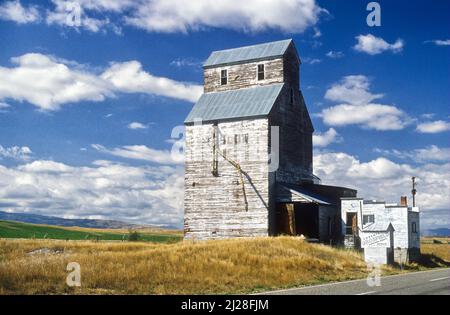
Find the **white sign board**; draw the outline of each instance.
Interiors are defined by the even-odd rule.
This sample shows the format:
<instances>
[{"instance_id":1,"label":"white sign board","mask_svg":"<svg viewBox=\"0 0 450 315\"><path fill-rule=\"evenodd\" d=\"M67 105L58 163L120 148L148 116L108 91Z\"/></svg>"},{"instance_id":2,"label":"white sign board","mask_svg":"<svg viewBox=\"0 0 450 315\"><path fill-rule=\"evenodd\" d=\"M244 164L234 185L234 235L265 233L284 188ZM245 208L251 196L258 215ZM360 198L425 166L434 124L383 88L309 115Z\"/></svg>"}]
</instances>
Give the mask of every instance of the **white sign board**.
<instances>
[{"instance_id":1,"label":"white sign board","mask_svg":"<svg viewBox=\"0 0 450 315\"><path fill-rule=\"evenodd\" d=\"M361 232L360 235L361 242L361 246L362 248L375 247L382 247L386 248L390 247L390 233L388 232Z\"/></svg>"}]
</instances>

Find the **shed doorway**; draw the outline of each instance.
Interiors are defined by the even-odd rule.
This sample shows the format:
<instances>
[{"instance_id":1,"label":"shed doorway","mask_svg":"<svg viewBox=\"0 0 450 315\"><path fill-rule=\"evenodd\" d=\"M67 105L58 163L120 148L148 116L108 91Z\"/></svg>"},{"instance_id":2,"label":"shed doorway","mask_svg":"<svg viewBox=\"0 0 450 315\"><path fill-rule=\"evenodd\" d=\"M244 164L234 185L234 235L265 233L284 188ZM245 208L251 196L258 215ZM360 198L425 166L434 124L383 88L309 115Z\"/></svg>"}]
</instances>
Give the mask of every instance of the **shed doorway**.
<instances>
[{"instance_id":1,"label":"shed doorway","mask_svg":"<svg viewBox=\"0 0 450 315\"><path fill-rule=\"evenodd\" d=\"M295 212L295 208L293 203L278 203L276 212L277 220L277 235L296 235L296 227Z\"/></svg>"},{"instance_id":2,"label":"shed doorway","mask_svg":"<svg viewBox=\"0 0 450 315\"><path fill-rule=\"evenodd\" d=\"M312 203L278 203L277 206L276 216L277 228L276 235L303 235L308 238L319 239L319 205Z\"/></svg>"},{"instance_id":3,"label":"shed doorway","mask_svg":"<svg viewBox=\"0 0 450 315\"><path fill-rule=\"evenodd\" d=\"M319 239L319 205L312 203L295 203L295 213L296 227L297 235L303 235L308 238L313 239Z\"/></svg>"}]
</instances>

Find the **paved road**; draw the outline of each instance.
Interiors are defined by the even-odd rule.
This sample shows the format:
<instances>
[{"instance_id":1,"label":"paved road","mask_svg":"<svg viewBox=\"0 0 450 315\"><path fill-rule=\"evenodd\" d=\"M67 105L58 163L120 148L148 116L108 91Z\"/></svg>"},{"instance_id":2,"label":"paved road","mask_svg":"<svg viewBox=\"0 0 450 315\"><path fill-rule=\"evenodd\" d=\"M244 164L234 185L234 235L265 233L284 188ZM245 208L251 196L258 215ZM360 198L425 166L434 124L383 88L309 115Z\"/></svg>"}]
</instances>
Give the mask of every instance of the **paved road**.
<instances>
[{"instance_id":1,"label":"paved road","mask_svg":"<svg viewBox=\"0 0 450 315\"><path fill-rule=\"evenodd\" d=\"M313 286L266 292L261 294L278 295L450 295L450 269L440 269L438 270L410 273L399 275L381 277L380 282L381 286L369 286L366 280L357 280Z\"/></svg>"}]
</instances>

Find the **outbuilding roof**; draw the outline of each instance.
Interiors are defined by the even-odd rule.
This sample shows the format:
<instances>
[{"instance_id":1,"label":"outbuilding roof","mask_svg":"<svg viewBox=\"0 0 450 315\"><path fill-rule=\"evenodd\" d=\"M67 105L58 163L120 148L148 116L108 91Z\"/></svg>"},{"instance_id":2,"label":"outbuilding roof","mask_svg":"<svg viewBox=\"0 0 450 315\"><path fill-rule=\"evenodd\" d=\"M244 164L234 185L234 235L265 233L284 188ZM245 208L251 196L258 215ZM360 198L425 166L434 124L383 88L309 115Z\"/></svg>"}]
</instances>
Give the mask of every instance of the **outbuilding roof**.
<instances>
[{"instance_id":1,"label":"outbuilding roof","mask_svg":"<svg viewBox=\"0 0 450 315\"><path fill-rule=\"evenodd\" d=\"M236 64L234 63L246 62L279 57L283 56L291 43L292 39L284 40L249 46L212 52L211 54L204 64L204 68L213 67L221 65Z\"/></svg>"},{"instance_id":2,"label":"outbuilding roof","mask_svg":"<svg viewBox=\"0 0 450 315\"><path fill-rule=\"evenodd\" d=\"M322 196L319 195L300 186L286 183L278 184L284 189L288 190L289 191L293 194L298 196L310 203L315 203L321 205L332 205L332 202L327 199L326 197Z\"/></svg>"},{"instance_id":3,"label":"outbuilding roof","mask_svg":"<svg viewBox=\"0 0 450 315\"><path fill-rule=\"evenodd\" d=\"M238 118L263 117L269 114L277 99L285 83L274 84L220 92L213 92L203 94L194 106L184 122L186 124L191 124L197 121L207 122L232 119Z\"/></svg>"}]
</instances>

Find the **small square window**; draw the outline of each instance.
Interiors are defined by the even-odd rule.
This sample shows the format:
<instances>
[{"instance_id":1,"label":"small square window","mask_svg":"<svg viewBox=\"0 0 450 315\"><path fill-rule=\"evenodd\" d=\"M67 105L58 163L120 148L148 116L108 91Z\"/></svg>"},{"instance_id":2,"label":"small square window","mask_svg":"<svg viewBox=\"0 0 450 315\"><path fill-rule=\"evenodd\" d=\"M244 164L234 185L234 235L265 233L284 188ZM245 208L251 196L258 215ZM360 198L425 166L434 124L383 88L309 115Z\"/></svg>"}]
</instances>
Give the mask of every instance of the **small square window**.
<instances>
[{"instance_id":1,"label":"small square window","mask_svg":"<svg viewBox=\"0 0 450 315\"><path fill-rule=\"evenodd\" d=\"M258 66L257 77L259 81L265 79L265 68L264 64L259 64Z\"/></svg>"},{"instance_id":2,"label":"small square window","mask_svg":"<svg viewBox=\"0 0 450 315\"><path fill-rule=\"evenodd\" d=\"M228 71L226 70L221 70L221 85L227 85L228 83Z\"/></svg>"},{"instance_id":3,"label":"small square window","mask_svg":"<svg viewBox=\"0 0 450 315\"><path fill-rule=\"evenodd\" d=\"M363 225L370 224L370 223L374 223L375 216L373 215L363 215Z\"/></svg>"}]
</instances>

